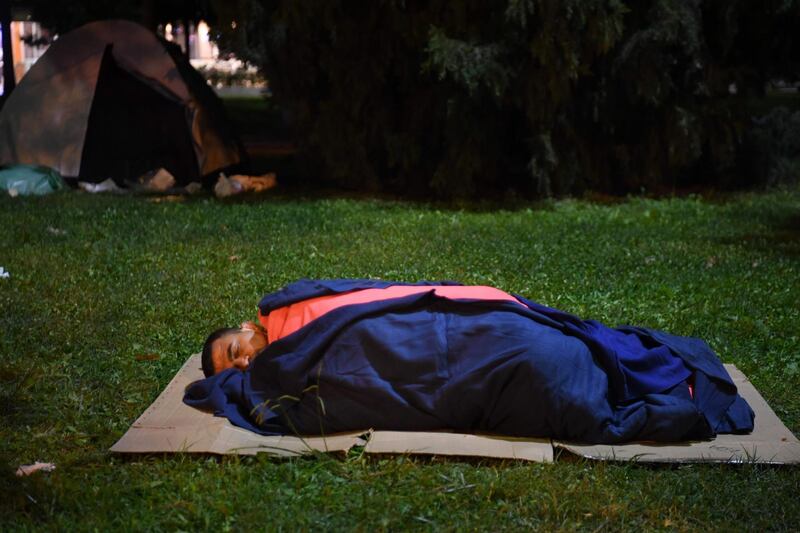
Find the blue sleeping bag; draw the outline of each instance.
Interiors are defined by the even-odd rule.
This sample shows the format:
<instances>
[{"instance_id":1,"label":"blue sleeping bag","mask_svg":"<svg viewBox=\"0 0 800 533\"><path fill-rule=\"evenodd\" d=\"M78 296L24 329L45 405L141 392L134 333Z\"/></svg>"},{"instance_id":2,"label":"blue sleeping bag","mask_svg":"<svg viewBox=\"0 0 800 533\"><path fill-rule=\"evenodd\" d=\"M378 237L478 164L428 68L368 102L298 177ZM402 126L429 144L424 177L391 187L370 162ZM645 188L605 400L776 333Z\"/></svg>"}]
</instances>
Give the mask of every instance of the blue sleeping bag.
<instances>
[{"instance_id":1,"label":"blue sleeping bag","mask_svg":"<svg viewBox=\"0 0 800 533\"><path fill-rule=\"evenodd\" d=\"M232 368L188 386L184 402L228 418L234 424L261 434L325 434L366 428L409 431L450 430L527 437L548 437L592 443L616 443L639 440L676 441L713 437L716 433L749 432L753 427L753 412L737 391L719 359L703 341L639 327L611 328L517 297L525 306L506 301L450 300L430 292L405 297L342 307L328 313L265 348L244 373ZM263 298L259 305L262 314L304 299L360 289L386 287L397 283L372 280L301 280ZM453 282L422 283L402 285L441 285Z\"/></svg>"}]
</instances>

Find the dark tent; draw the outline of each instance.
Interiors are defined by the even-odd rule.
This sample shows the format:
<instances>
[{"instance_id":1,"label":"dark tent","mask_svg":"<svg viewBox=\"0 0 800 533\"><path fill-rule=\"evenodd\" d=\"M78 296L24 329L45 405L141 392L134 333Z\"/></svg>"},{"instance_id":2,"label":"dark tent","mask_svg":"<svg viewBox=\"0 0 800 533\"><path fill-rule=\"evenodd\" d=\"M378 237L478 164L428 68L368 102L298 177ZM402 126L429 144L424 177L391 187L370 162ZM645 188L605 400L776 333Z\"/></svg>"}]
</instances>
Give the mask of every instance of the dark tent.
<instances>
[{"instance_id":1,"label":"dark tent","mask_svg":"<svg viewBox=\"0 0 800 533\"><path fill-rule=\"evenodd\" d=\"M0 113L0 164L35 164L49 166L65 176L95 182L111 177L118 182L133 180L148 171L163 167L175 176L178 184L185 184L241 163L243 151L225 118L220 100L178 49L137 24L128 21L114 20L90 23L57 39L22 80Z\"/></svg>"}]
</instances>

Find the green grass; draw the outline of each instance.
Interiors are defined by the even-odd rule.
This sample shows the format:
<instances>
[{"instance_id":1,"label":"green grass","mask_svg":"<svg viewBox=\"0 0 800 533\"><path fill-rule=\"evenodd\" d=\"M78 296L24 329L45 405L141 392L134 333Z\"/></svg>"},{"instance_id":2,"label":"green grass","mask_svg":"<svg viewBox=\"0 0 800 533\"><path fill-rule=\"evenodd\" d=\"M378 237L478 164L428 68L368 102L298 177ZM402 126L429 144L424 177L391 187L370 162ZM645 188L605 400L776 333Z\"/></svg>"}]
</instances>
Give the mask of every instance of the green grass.
<instances>
[{"instance_id":1,"label":"green grass","mask_svg":"<svg viewBox=\"0 0 800 533\"><path fill-rule=\"evenodd\" d=\"M60 194L42 198L0 198L0 265L12 274L0 284L0 529L339 529L526 529L532 527L570 529L800 529L800 468L735 465L652 466L592 463L563 454L555 464L351 455L288 460L179 456L119 457L106 452L157 395L212 328L253 317L258 297L300 277L377 277L402 280L447 279L494 285L607 324L632 323L705 338L725 360L740 366L792 431L800 431L800 191L736 195L720 199L632 199L608 206L573 200L514 206L513 210L450 208L376 200L270 197L266 200L224 203L203 199L180 203L152 203L143 198ZM56 472L19 479L12 475L15 466L37 460L55 462Z\"/></svg>"}]
</instances>

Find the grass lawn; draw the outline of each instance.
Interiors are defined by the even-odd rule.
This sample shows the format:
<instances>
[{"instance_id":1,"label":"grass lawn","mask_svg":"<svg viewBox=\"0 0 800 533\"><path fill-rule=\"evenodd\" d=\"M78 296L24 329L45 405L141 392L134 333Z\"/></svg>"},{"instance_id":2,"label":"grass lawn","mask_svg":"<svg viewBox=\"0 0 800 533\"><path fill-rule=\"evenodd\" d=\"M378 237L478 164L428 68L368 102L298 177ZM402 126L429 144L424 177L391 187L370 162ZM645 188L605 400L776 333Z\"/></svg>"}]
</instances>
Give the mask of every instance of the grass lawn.
<instances>
[{"instance_id":1,"label":"grass lawn","mask_svg":"<svg viewBox=\"0 0 800 533\"><path fill-rule=\"evenodd\" d=\"M594 463L563 454L555 464L348 455L293 459L196 457L187 455L116 457L106 451L155 397L212 328L254 317L258 297L300 277L377 277L402 280L449 279L496 286L608 324L632 323L705 338L725 361L740 366L792 431L800 429L800 191L732 195L721 199L635 199L604 205L575 200L516 206L512 209L455 209L379 200L301 198L276 195L262 201L158 203L139 197L92 196L74 192L39 198L0 198L0 263L11 275L0 284L0 529L339 529L524 529L532 527L571 529L800 529L800 469L749 465L693 465L668 467ZM38 460L57 463L54 473L14 478L15 466Z\"/></svg>"}]
</instances>

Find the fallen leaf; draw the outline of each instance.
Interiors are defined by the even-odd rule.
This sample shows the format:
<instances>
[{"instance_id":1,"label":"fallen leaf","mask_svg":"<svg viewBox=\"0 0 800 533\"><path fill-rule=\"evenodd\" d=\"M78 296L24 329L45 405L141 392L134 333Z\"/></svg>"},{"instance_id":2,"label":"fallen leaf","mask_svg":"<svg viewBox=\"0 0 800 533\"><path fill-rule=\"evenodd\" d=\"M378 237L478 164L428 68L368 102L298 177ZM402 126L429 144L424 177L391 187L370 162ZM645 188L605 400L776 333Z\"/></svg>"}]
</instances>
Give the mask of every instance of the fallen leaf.
<instances>
[{"instance_id":1,"label":"fallen leaf","mask_svg":"<svg viewBox=\"0 0 800 533\"><path fill-rule=\"evenodd\" d=\"M157 354L137 354L134 358L138 361L152 361L159 360L160 356Z\"/></svg>"}]
</instances>

